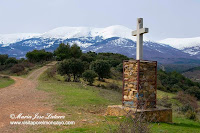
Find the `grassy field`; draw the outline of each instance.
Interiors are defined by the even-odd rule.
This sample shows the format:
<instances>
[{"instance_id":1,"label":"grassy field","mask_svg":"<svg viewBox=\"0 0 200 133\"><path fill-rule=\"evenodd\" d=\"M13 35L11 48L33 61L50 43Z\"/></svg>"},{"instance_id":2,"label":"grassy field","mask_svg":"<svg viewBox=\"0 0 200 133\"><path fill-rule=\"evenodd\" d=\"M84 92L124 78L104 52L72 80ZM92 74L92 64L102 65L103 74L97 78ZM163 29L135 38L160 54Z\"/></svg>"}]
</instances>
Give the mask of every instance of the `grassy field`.
<instances>
[{"instance_id":1,"label":"grassy field","mask_svg":"<svg viewBox=\"0 0 200 133\"><path fill-rule=\"evenodd\" d=\"M186 119L187 118L181 117L176 116L174 117L173 118L173 122L172 124L162 123L157 124L159 123L152 124L152 130L150 130L154 133L200 133L200 122L195 121Z\"/></svg>"},{"instance_id":2,"label":"grassy field","mask_svg":"<svg viewBox=\"0 0 200 133\"><path fill-rule=\"evenodd\" d=\"M33 132L66 132L73 133L86 132L84 133L91 132L109 132L115 130L121 118L119 117L104 116L107 105L112 105L121 104L121 97L122 97L121 93L111 90L103 89L98 87L92 86L88 86L82 83L64 82L62 77L58 76L54 79L48 79L44 73L40 78L40 83L38 89L43 90L47 92L51 95L50 103L54 105L54 109L58 111L66 114L66 120L75 121L77 125L73 126L64 127L40 128ZM173 123L169 124L165 123L151 123L150 125L152 133L200 133L200 122L186 119L183 115L179 114L175 111L173 111ZM172 104L175 103L172 107L176 106L178 103L178 101L172 98L176 95L174 94L168 93L160 91L157 91L158 99L160 99L165 96L168 96L171 100ZM99 84L97 81L95 84Z\"/></svg>"},{"instance_id":3,"label":"grassy field","mask_svg":"<svg viewBox=\"0 0 200 133\"><path fill-rule=\"evenodd\" d=\"M8 86L9 86L14 83L14 80L10 78L5 78L0 76L0 88L4 88Z\"/></svg>"}]
</instances>

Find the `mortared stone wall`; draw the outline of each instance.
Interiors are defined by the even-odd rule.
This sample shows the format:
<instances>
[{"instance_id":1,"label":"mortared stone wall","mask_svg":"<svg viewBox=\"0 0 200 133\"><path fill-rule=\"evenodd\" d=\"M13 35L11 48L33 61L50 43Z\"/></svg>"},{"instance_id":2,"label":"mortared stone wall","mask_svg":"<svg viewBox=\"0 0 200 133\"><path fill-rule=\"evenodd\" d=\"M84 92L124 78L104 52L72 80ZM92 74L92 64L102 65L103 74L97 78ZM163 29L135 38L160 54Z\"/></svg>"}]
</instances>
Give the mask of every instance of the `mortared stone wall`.
<instances>
[{"instance_id":1,"label":"mortared stone wall","mask_svg":"<svg viewBox=\"0 0 200 133\"><path fill-rule=\"evenodd\" d=\"M146 109L151 108L156 108L156 100L157 80L157 62L155 61L145 61L133 60L123 61L123 105L127 107L142 109L142 108Z\"/></svg>"}]
</instances>

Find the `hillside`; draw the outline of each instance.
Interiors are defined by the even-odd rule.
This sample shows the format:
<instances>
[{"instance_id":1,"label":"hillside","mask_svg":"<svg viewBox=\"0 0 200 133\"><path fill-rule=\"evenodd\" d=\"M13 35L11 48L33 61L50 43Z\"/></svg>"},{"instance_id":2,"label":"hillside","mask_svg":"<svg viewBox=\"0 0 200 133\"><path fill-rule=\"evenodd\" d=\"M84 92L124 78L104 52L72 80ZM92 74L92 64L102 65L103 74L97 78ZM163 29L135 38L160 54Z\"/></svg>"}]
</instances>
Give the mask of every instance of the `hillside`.
<instances>
[{"instance_id":1,"label":"hillside","mask_svg":"<svg viewBox=\"0 0 200 133\"><path fill-rule=\"evenodd\" d=\"M183 75L189 78L194 81L199 82L200 82L200 67L195 67L190 69L189 69L183 72Z\"/></svg>"},{"instance_id":2,"label":"hillside","mask_svg":"<svg viewBox=\"0 0 200 133\"><path fill-rule=\"evenodd\" d=\"M65 128L61 127L57 128L49 128L47 127L31 130L37 132L58 132L62 133L67 132L73 133L74 132L95 132L93 131L100 132L116 132L117 128L123 119L122 117L116 117L104 116L105 111L108 105L121 104L121 93L113 90L100 88L93 86L88 86L84 84L79 83L65 82L63 77L57 75L53 78L48 78L48 71L40 77L40 83L38 89L51 93L53 98L50 99L49 102L54 104L54 109L60 112L67 114L65 119L75 120L77 124L75 127L73 126L69 128ZM173 123L150 123L151 132L156 133L164 132L177 133L181 132L184 133L192 132L199 133L199 122L187 119L186 119L184 115L176 111L181 104L178 100L174 99L176 94L169 93L161 91L158 91L158 103L160 107L163 100L168 104L172 104L173 112ZM108 84L114 81L112 80L106 80L103 84ZM116 82L121 82L118 84L123 84L120 80ZM73 96L76 95L76 97ZM168 97L168 99L165 98Z\"/></svg>"}]
</instances>

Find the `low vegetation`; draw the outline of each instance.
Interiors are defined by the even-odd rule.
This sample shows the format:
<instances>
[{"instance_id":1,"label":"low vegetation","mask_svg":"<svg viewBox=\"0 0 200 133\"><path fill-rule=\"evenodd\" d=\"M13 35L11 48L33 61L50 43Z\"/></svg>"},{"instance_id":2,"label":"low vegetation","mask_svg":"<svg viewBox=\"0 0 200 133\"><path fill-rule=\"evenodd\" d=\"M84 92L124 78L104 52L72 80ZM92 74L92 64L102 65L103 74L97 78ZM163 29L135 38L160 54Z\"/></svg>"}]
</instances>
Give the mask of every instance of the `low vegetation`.
<instances>
[{"instance_id":1,"label":"low vegetation","mask_svg":"<svg viewBox=\"0 0 200 133\"><path fill-rule=\"evenodd\" d=\"M8 75L27 75L30 71L39 67L44 64L48 61L54 60L53 59L53 53L49 52L47 52L44 50L34 50L32 51L27 53L26 55L27 59L21 58L22 59L17 59L13 57L8 57L8 55L0 55L0 73Z\"/></svg>"},{"instance_id":2,"label":"low vegetation","mask_svg":"<svg viewBox=\"0 0 200 133\"><path fill-rule=\"evenodd\" d=\"M91 85L92 85L94 81L97 76L98 75L94 72L96 71L91 70L87 70L83 73L83 77L84 81L90 82L88 83Z\"/></svg>"},{"instance_id":3,"label":"low vegetation","mask_svg":"<svg viewBox=\"0 0 200 133\"><path fill-rule=\"evenodd\" d=\"M194 96L200 99L200 83L196 82L194 82L191 80L185 77L181 74L177 72L167 72L160 70L158 72L158 89L163 91L175 93L175 92L184 91L184 92Z\"/></svg>"},{"instance_id":4,"label":"low vegetation","mask_svg":"<svg viewBox=\"0 0 200 133\"><path fill-rule=\"evenodd\" d=\"M14 80L7 76L0 76L0 89L3 88L7 87L8 86L9 86L14 83Z\"/></svg>"},{"instance_id":5,"label":"low vegetation","mask_svg":"<svg viewBox=\"0 0 200 133\"><path fill-rule=\"evenodd\" d=\"M200 82L200 66L196 67L194 67L183 72L182 72L184 76L188 77L189 78L193 81L198 82Z\"/></svg>"}]
</instances>

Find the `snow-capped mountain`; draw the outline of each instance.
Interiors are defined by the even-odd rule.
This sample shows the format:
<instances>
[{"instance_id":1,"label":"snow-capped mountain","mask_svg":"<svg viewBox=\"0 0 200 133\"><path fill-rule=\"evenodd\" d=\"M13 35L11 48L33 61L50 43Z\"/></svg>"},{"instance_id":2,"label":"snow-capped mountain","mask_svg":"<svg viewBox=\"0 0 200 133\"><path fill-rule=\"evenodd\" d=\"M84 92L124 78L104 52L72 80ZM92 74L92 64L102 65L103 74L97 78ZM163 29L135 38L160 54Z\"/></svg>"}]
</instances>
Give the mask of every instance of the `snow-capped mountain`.
<instances>
[{"instance_id":1,"label":"snow-capped mountain","mask_svg":"<svg viewBox=\"0 0 200 133\"><path fill-rule=\"evenodd\" d=\"M94 38L96 37L100 37L103 39L107 39L113 37L118 37L130 39L135 41L136 39L131 34L132 30L126 27L119 25L115 25L113 26L112 26L104 28L83 27L60 27L49 31L44 33L27 33L11 34L7 34L1 35L0 33L0 44L5 44L9 45L9 44L21 41L26 39L35 38L50 38L63 39L63 40L71 38L81 38L90 37ZM144 40L147 40L146 36L145 38L144 36Z\"/></svg>"},{"instance_id":2,"label":"snow-capped mountain","mask_svg":"<svg viewBox=\"0 0 200 133\"><path fill-rule=\"evenodd\" d=\"M125 38L129 39L134 40L134 37L130 35L132 30L127 28L127 27L122 26L118 25L113 25L115 26L112 26L104 28L100 28L82 27L62 27L54 29L41 35L41 37L46 38L57 38L64 39L73 38L90 37L103 37L101 38L105 39L113 37L118 37Z\"/></svg>"},{"instance_id":3,"label":"snow-capped mountain","mask_svg":"<svg viewBox=\"0 0 200 133\"><path fill-rule=\"evenodd\" d=\"M130 57L135 58L136 52L136 44L135 40L136 38L131 35L132 30L126 27L118 25L114 25L116 26L112 26L104 28L78 27L62 27L54 29L44 33L32 34L20 34L4 35L0 35L0 54L8 54L12 56L20 58L21 57L25 57L25 55L28 51L32 51L34 49L45 49L48 51L54 51L62 42L71 44L75 43L80 46L83 52L91 51L100 52L107 52L120 53L126 55ZM195 60L198 58L195 56L191 56L191 55L173 47L165 44L150 41L146 38L144 38L145 42L144 43L144 59L152 60L156 60L162 63L181 62L187 59L191 59Z\"/></svg>"},{"instance_id":4,"label":"snow-capped mountain","mask_svg":"<svg viewBox=\"0 0 200 133\"><path fill-rule=\"evenodd\" d=\"M196 37L194 38L169 38L159 41L159 43L162 43L167 44L173 47L183 51L183 52L188 53L191 55L193 55L199 57L200 57L200 37Z\"/></svg>"}]
</instances>

